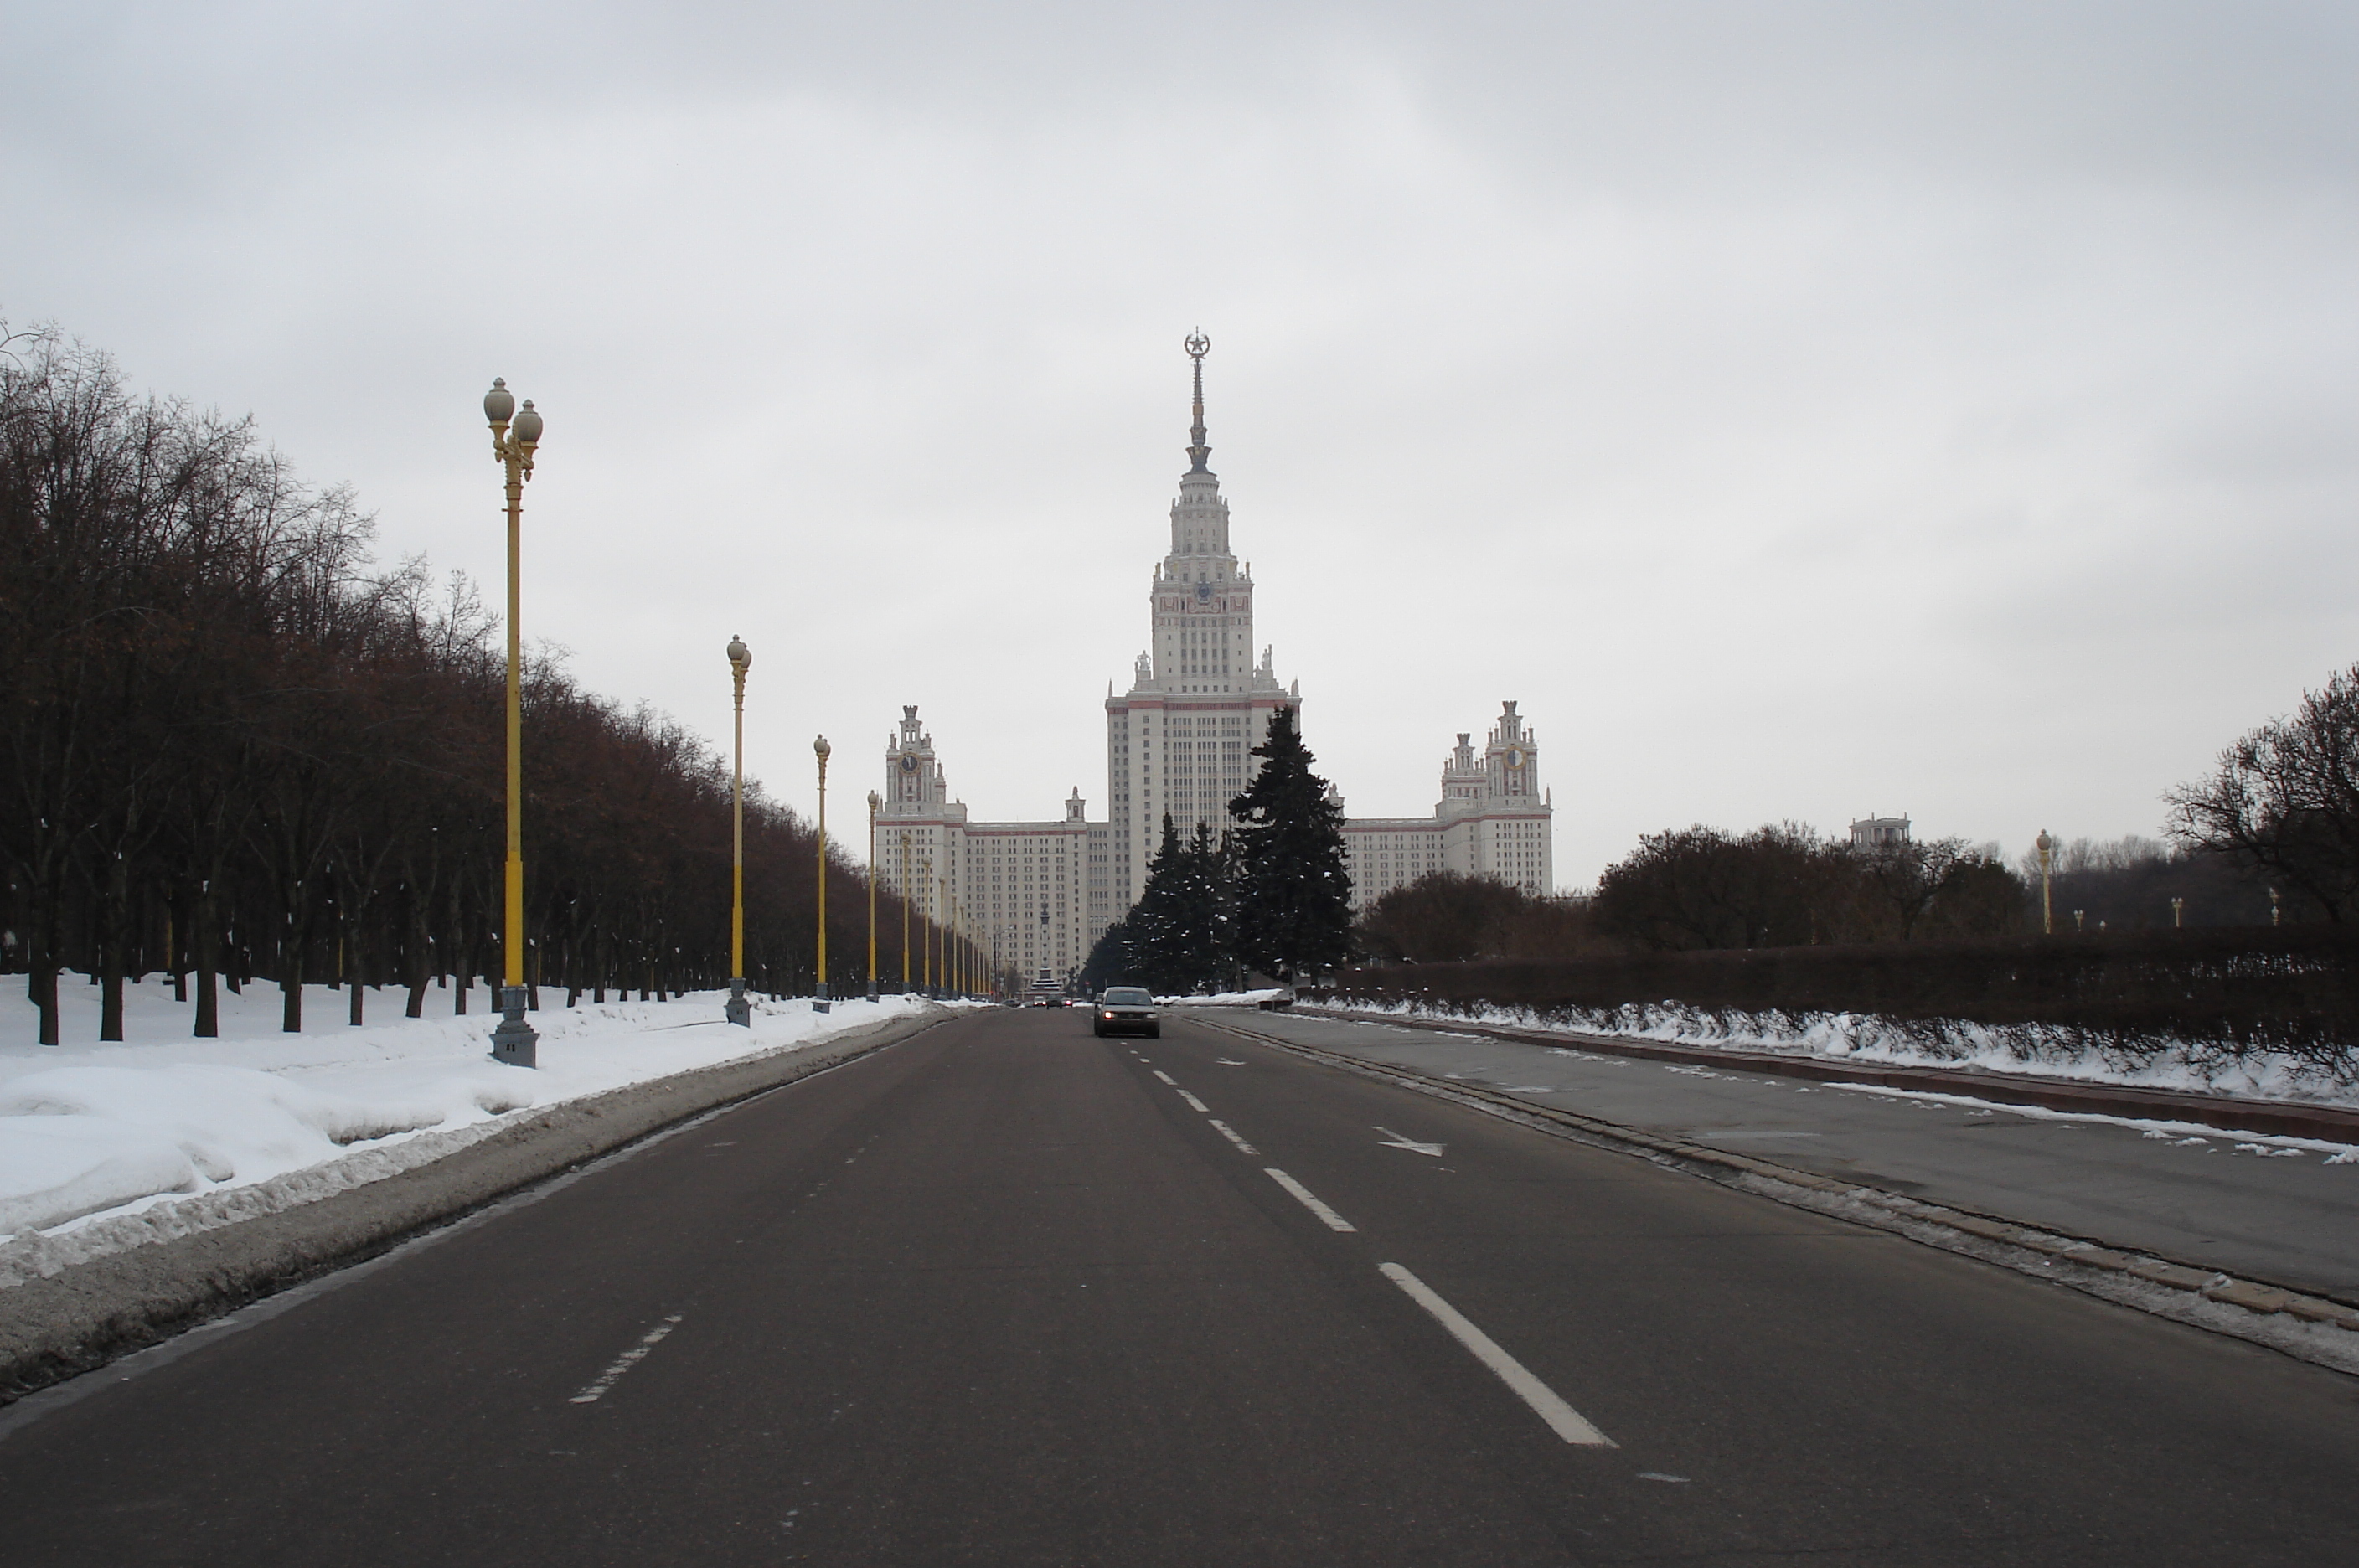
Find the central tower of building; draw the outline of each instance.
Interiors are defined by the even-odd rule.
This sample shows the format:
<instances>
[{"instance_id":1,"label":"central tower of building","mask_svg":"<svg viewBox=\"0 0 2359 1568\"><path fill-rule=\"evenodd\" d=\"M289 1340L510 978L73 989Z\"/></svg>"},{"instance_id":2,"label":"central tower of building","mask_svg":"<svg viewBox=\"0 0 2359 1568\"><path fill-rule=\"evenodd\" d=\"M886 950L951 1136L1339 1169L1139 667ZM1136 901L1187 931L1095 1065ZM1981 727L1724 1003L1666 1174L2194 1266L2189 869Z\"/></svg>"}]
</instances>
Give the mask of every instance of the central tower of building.
<instances>
[{"instance_id":1,"label":"central tower of building","mask_svg":"<svg viewBox=\"0 0 2359 1568\"><path fill-rule=\"evenodd\" d=\"M1227 802L1249 783L1259 760L1252 757L1277 706L1299 704L1299 688L1282 687L1274 672L1272 649L1255 654L1252 577L1231 549L1229 506L1208 463L1202 369L1210 341L1199 333L1185 341L1194 374L1190 461L1169 514L1170 547L1149 583L1150 637L1126 694L1107 693L1109 822L1103 844L1092 844L1087 918L1089 942L1136 903L1168 812L1183 837L1204 822L1217 834L1228 827Z\"/></svg>"}]
</instances>

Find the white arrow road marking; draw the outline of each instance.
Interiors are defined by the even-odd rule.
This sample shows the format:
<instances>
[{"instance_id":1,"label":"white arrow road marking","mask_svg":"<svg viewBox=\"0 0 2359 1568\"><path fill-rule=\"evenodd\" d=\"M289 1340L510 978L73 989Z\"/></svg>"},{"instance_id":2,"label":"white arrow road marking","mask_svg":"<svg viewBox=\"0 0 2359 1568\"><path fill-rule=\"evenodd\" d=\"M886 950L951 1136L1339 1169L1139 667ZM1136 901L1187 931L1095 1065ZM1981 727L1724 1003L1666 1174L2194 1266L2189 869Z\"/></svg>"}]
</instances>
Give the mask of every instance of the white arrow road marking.
<instances>
[{"instance_id":1,"label":"white arrow road marking","mask_svg":"<svg viewBox=\"0 0 2359 1568\"><path fill-rule=\"evenodd\" d=\"M1357 1229L1282 1170L1265 1168L1266 1173L1301 1203L1332 1229L1338 1232L1353 1232Z\"/></svg>"},{"instance_id":2,"label":"white arrow road marking","mask_svg":"<svg viewBox=\"0 0 2359 1568\"><path fill-rule=\"evenodd\" d=\"M584 1404L595 1402L624 1375L647 1356L682 1320L683 1314L673 1314L650 1331L634 1346L626 1350L587 1386L570 1399L569 1402Z\"/></svg>"},{"instance_id":3,"label":"white arrow road marking","mask_svg":"<svg viewBox=\"0 0 2359 1568\"><path fill-rule=\"evenodd\" d=\"M1191 1108L1201 1113L1209 1115L1209 1107L1190 1093L1184 1090L1178 1090L1180 1096L1190 1105Z\"/></svg>"},{"instance_id":4,"label":"white arrow road marking","mask_svg":"<svg viewBox=\"0 0 2359 1568\"><path fill-rule=\"evenodd\" d=\"M1442 1155L1446 1146L1437 1143L1425 1143L1407 1138L1386 1127L1376 1127L1373 1129L1386 1135L1382 1146L1398 1148L1437 1158Z\"/></svg>"},{"instance_id":5,"label":"white arrow road marking","mask_svg":"<svg viewBox=\"0 0 2359 1568\"><path fill-rule=\"evenodd\" d=\"M1565 1442L1573 1445L1618 1447L1470 1321L1403 1267L1386 1261L1379 1269L1431 1315L1528 1405Z\"/></svg>"},{"instance_id":6,"label":"white arrow road marking","mask_svg":"<svg viewBox=\"0 0 2359 1568\"><path fill-rule=\"evenodd\" d=\"M1217 1118L1212 1118L1209 1123L1237 1147L1241 1151L1249 1156L1257 1156L1257 1151L1224 1123Z\"/></svg>"},{"instance_id":7,"label":"white arrow road marking","mask_svg":"<svg viewBox=\"0 0 2359 1568\"><path fill-rule=\"evenodd\" d=\"M1160 1070L1153 1070L1154 1076L1168 1085L1175 1085L1175 1081Z\"/></svg>"}]
</instances>

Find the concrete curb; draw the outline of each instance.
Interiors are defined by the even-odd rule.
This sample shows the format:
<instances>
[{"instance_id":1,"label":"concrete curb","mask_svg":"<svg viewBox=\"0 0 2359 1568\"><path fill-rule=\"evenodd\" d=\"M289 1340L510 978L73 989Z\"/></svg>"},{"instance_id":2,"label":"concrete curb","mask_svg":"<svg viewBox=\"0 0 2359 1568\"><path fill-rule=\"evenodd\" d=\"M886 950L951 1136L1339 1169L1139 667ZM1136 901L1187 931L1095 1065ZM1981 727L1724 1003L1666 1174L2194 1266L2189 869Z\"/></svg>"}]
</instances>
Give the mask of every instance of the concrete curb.
<instances>
[{"instance_id":1,"label":"concrete curb","mask_svg":"<svg viewBox=\"0 0 2359 1568\"><path fill-rule=\"evenodd\" d=\"M1321 1007L1303 1010L1313 1015L1435 1031L1478 1035L1521 1043L1808 1079L1969 1095L1977 1098L2134 1118L2188 1122L2228 1130L2359 1144L2359 1110L2291 1105L2176 1091L2083 1083L2017 1074L1864 1062L1854 1063L1739 1048L1686 1046L1588 1034L1523 1029L1469 1021Z\"/></svg>"},{"instance_id":2,"label":"concrete curb","mask_svg":"<svg viewBox=\"0 0 2359 1568\"><path fill-rule=\"evenodd\" d=\"M1371 1076L1580 1142L1639 1158L1724 1185L1996 1264L2162 1317L2238 1337L2343 1373L2359 1374L2359 1304L2322 1298L2008 1221L1933 1203L1514 1098L1484 1089L1266 1035L1228 1021L1199 1018L1192 1021L1333 1067Z\"/></svg>"},{"instance_id":3,"label":"concrete curb","mask_svg":"<svg viewBox=\"0 0 2359 1568\"><path fill-rule=\"evenodd\" d=\"M791 1047L557 1105L429 1164L298 1206L89 1260L0 1292L0 1406L318 1276L368 1258L521 1189L598 1159L690 1118L798 1081L921 1033L950 1015L931 1008L916 1016L888 1019L814 1045Z\"/></svg>"}]
</instances>

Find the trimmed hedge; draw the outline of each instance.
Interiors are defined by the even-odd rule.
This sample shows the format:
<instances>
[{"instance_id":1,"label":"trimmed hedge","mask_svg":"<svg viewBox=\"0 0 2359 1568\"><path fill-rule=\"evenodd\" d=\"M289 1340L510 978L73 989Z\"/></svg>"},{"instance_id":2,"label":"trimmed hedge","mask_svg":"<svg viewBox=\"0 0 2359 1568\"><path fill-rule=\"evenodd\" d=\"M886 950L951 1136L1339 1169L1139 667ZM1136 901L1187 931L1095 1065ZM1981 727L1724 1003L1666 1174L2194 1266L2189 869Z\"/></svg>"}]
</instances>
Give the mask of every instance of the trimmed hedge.
<instances>
[{"instance_id":1,"label":"trimmed hedge","mask_svg":"<svg viewBox=\"0 0 2359 1568\"><path fill-rule=\"evenodd\" d=\"M1345 1005L1411 1003L1448 1012L1516 1007L1572 1021L1617 1008L1669 1004L1718 1016L1877 1015L1943 1055L1944 1030L1906 1026L1966 1022L1988 1026L2022 1057L2087 1047L2126 1060L2147 1060L2167 1050L2194 1047L2206 1056L2280 1052L2345 1079L2359 1072L2359 931L2331 923L1942 942L1642 953L1568 961L1492 961L1347 970L1305 996Z\"/></svg>"}]
</instances>

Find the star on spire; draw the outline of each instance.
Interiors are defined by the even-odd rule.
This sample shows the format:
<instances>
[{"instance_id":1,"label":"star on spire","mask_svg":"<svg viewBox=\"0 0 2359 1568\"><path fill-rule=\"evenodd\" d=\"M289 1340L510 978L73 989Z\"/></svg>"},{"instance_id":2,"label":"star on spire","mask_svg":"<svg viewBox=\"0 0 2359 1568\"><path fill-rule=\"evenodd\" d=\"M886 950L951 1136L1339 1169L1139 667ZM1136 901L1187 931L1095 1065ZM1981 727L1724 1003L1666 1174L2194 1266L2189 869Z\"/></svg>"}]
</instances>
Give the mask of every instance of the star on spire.
<instances>
[{"instance_id":1,"label":"star on spire","mask_svg":"<svg viewBox=\"0 0 2359 1568\"><path fill-rule=\"evenodd\" d=\"M1209 352L1210 341L1199 329L1185 340L1184 347L1193 362L1192 443L1187 450L1191 461L1190 473L1209 473L1206 463L1210 449L1206 441L1202 377L1202 360Z\"/></svg>"}]
</instances>

